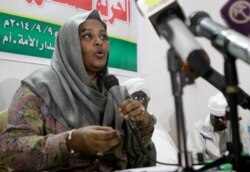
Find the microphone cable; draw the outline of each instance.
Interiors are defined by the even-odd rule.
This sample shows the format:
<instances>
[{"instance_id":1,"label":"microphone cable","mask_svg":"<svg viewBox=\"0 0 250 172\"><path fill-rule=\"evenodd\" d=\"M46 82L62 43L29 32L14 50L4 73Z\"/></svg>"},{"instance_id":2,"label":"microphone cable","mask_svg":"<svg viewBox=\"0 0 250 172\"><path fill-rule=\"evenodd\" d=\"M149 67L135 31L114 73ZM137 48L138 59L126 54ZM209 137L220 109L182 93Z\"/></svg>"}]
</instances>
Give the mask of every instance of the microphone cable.
<instances>
[{"instance_id":1,"label":"microphone cable","mask_svg":"<svg viewBox=\"0 0 250 172\"><path fill-rule=\"evenodd\" d=\"M139 144L140 148L141 148L141 152L151 161L155 163L157 163L163 165L175 166L179 166L179 164L172 163L168 163L156 160L150 157L147 152L140 138L141 138L140 135L140 131L139 133L138 128L134 122L128 122L128 125L131 130L135 136L136 139L138 144ZM192 165L203 165L205 164L201 162L199 163L192 163Z\"/></svg>"},{"instance_id":2,"label":"microphone cable","mask_svg":"<svg viewBox=\"0 0 250 172\"><path fill-rule=\"evenodd\" d=\"M174 166L178 166L179 164L170 163L166 163L164 162L158 161L150 157L147 152L140 138L141 138L139 133L141 133L138 130L138 128L134 122L128 122L128 125L134 135L136 139L138 144L139 144L141 151L149 160L155 163L161 164L164 165Z\"/></svg>"}]
</instances>

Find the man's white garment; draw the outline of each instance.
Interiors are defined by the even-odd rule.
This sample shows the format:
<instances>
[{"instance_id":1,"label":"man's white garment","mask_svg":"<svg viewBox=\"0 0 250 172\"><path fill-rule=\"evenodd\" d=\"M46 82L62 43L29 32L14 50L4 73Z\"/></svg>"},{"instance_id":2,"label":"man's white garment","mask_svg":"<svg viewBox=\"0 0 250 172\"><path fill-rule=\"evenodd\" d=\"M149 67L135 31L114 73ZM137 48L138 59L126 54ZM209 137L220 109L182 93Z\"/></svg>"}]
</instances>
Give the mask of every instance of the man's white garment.
<instances>
[{"instance_id":1,"label":"man's white garment","mask_svg":"<svg viewBox=\"0 0 250 172\"><path fill-rule=\"evenodd\" d=\"M204 124L207 124L206 120L208 119L210 115L208 115L205 121L200 120L200 121L195 122L192 128L189 132L187 139L187 147L190 152L192 152L194 163L198 163L197 153L202 153L204 157L205 160L209 160L207 159L213 160L217 159L220 157L222 157L223 153L227 150L226 145L228 134L227 135L228 130L227 129L222 131L216 132L212 132L208 130L206 130L207 132L208 133L204 132ZM248 151L247 136L246 132L242 126L240 126L240 135L243 147L243 151L246 152Z\"/></svg>"}]
</instances>

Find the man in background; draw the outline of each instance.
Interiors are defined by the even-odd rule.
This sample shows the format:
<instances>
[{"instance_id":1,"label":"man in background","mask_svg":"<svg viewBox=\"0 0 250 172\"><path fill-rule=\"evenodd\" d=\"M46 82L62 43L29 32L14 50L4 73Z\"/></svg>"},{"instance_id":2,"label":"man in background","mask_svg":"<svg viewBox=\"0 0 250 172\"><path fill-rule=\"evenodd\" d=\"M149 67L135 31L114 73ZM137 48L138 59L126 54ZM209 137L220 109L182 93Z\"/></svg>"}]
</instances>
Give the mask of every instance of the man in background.
<instances>
[{"instance_id":1,"label":"man in background","mask_svg":"<svg viewBox=\"0 0 250 172\"><path fill-rule=\"evenodd\" d=\"M193 156L194 163L200 162L203 160L214 160L220 158L227 150L226 144L228 139L227 129L226 112L227 101L222 93L217 93L217 94L209 98L208 105L209 113L204 120L199 121L195 122L187 137L187 144L188 150L192 152ZM243 152L247 152L248 148L247 144L246 133L243 127L240 126L240 134L241 140L243 147ZM198 158L198 154L201 155L202 158Z\"/></svg>"},{"instance_id":2,"label":"man in background","mask_svg":"<svg viewBox=\"0 0 250 172\"><path fill-rule=\"evenodd\" d=\"M154 132L152 138L152 142L153 140L156 150L157 154L156 159L157 160L156 165L160 165L161 163L176 164L178 163L177 154L178 153L177 148L172 139L169 135L168 132L161 124L157 123L154 128ZM148 112L148 104L150 100L150 92L149 87L146 82L143 78L131 78L122 83L121 85L126 86L127 89L132 98L141 102L145 108L145 109L149 114L154 115L150 112Z\"/></svg>"}]
</instances>

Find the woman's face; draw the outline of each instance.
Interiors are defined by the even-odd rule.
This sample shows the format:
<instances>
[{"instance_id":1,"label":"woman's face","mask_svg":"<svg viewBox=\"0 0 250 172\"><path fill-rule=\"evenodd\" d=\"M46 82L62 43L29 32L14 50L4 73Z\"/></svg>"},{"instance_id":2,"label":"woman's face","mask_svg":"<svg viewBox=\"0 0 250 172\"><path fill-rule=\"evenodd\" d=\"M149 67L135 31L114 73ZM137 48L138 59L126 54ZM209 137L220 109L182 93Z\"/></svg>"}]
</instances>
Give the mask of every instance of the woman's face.
<instances>
[{"instance_id":1,"label":"woman's face","mask_svg":"<svg viewBox=\"0 0 250 172\"><path fill-rule=\"evenodd\" d=\"M93 73L95 73L99 71L105 66L109 49L109 43L107 33L105 30L104 26L98 20L92 19L87 19L86 21L79 26L79 34L81 46L83 63L84 63L86 70L88 74Z\"/></svg>"}]
</instances>

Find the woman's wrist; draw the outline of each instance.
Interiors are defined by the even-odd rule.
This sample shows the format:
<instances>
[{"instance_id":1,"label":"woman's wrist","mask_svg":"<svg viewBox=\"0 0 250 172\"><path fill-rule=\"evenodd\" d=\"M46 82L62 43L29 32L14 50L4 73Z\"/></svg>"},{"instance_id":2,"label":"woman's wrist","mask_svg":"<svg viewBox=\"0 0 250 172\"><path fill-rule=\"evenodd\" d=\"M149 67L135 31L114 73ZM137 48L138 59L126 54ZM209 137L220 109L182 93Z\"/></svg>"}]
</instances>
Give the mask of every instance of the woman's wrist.
<instances>
[{"instance_id":1,"label":"woman's wrist","mask_svg":"<svg viewBox=\"0 0 250 172\"><path fill-rule=\"evenodd\" d=\"M143 121L145 122L138 123L139 128L144 128L154 126L156 122L156 117L152 114L154 113L145 112L147 116L145 120Z\"/></svg>"},{"instance_id":2,"label":"woman's wrist","mask_svg":"<svg viewBox=\"0 0 250 172\"><path fill-rule=\"evenodd\" d=\"M66 136L66 141L67 147L71 155L75 154L75 150L74 150L72 145L73 133L75 130L76 129L73 129L69 131L67 137Z\"/></svg>"}]
</instances>

